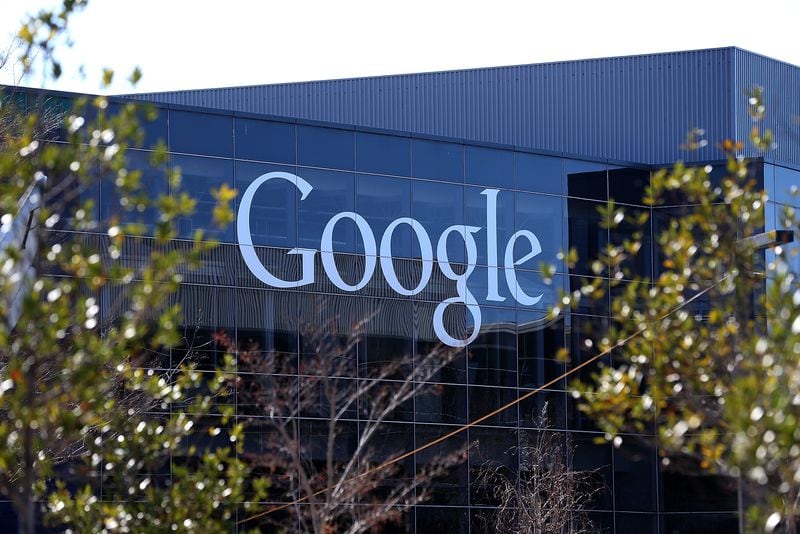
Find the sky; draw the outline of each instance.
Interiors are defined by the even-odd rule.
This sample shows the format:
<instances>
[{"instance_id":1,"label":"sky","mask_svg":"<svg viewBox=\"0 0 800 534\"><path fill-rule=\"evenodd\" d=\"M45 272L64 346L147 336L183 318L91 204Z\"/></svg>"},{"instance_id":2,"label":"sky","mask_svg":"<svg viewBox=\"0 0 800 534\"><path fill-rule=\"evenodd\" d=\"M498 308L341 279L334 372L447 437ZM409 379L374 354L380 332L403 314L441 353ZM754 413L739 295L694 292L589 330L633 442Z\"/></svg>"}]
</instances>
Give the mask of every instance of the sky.
<instances>
[{"instance_id":1,"label":"sky","mask_svg":"<svg viewBox=\"0 0 800 534\"><path fill-rule=\"evenodd\" d=\"M236 86L520 64L728 46L737 46L800 66L800 2L783 0L768 2L681 0L658 2L649 0L617 1L450 0L357 1L353 0L138 0L134 2L90 0L89 6L72 20L70 37L74 45L59 52L65 74L57 82L44 84L51 89L92 93L148 92L181 89ZM55 0L0 0L0 51L8 48L24 14ZM103 67L112 67L117 74L113 85L105 91L99 86ZM144 76L134 89L124 79L138 65ZM0 84L17 82L10 68L0 72ZM22 85L41 86L41 79L24 80Z\"/></svg>"}]
</instances>

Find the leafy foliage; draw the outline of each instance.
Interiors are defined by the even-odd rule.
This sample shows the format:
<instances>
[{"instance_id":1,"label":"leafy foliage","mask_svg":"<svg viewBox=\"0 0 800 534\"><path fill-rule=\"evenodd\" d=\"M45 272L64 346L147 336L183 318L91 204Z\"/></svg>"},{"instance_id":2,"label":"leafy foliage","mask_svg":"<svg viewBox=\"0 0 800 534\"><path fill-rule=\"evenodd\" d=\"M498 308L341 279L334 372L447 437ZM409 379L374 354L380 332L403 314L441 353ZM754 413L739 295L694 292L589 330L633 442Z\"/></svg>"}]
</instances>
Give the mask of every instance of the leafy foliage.
<instances>
[{"instance_id":1,"label":"leafy foliage","mask_svg":"<svg viewBox=\"0 0 800 534\"><path fill-rule=\"evenodd\" d=\"M600 367L590 383L575 383L575 389L582 398L581 410L592 416L610 440L620 443L619 432L640 431L656 417L659 442L668 454L690 456L703 468L742 479L749 503L749 529L794 531L800 492L800 358L800 287L785 252L778 246L764 254L764 214L768 197L757 177L758 161L750 164L736 155L742 144L730 141L722 146L729 153L725 177L716 181L709 167L690 168L680 164L655 174L645 200L661 225L657 236L659 271L653 280L627 272L627 260L640 252L641 238L636 234L619 246L610 246L594 265L596 273L609 276L615 296L612 300L612 327L595 335L599 350L613 350L615 365ZM605 214L612 227L629 217L625 210L611 203ZM756 89L748 95L755 121L763 117L762 93ZM771 145L771 133L760 131L756 122L751 139L762 149ZM591 287L564 297L572 303L594 295ZM783 226L799 229L791 208L783 213Z\"/></svg>"}]
</instances>

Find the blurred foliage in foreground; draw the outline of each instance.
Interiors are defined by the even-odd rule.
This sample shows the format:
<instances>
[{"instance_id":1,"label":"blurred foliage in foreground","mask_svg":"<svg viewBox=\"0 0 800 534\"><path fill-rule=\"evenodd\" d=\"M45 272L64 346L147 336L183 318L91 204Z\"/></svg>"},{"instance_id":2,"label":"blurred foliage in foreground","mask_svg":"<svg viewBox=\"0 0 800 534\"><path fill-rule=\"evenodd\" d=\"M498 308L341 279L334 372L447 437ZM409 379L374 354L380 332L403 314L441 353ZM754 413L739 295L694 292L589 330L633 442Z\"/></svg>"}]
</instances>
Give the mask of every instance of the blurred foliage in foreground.
<instances>
[{"instance_id":1,"label":"blurred foliage in foreground","mask_svg":"<svg viewBox=\"0 0 800 534\"><path fill-rule=\"evenodd\" d=\"M35 532L45 524L80 531L160 532L167 531L225 532L231 530L244 497L257 501L266 495L267 481L252 477L240 458L242 430L232 419L232 405L225 402L231 361L211 378L203 378L189 364L170 372L155 370L158 359L179 342L180 307L171 303L181 280L179 270L198 266L209 243L197 232L189 252L171 250L165 245L176 236L176 218L192 214L195 203L187 194L152 198L141 182L142 171L127 168L126 151L143 143L139 119L152 118L153 110L126 104L111 105L104 96L69 102L50 97L23 98L11 89L1 89L0 105L0 234L10 235L21 198L37 183L44 183L41 208L33 211L28 238L7 239L0 253L0 296L23 284L26 288L14 329L8 299L0 299L0 493L11 499L18 516L20 532ZM65 0L57 9L31 16L21 29L13 63L22 65L26 75L36 67L54 79L62 72L55 55L70 15L86 1ZM84 191L102 179L119 200L109 221L98 222L98 207ZM145 255L137 248L135 262L130 261L131 237L143 233L142 217L147 209L157 210L158 220ZM222 224L230 221L230 190L217 195L216 219ZM39 246L31 266L18 270L28 249ZM164 165L165 149L158 146L152 153L152 166ZM172 172L168 180L175 187L181 176ZM110 83L113 72L103 72L104 83ZM85 232L94 233L99 239L85 239Z\"/></svg>"},{"instance_id":2,"label":"blurred foliage in foreground","mask_svg":"<svg viewBox=\"0 0 800 534\"><path fill-rule=\"evenodd\" d=\"M644 432L655 419L663 466L679 458L690 458L692 465L741 480L747 513L746 530L793 532L797 523L800 484L800 287L797 273L790 270L789 248L759 244L751 237L763 233L767 195L746 162L734 155L742 146L729 140L723 147L729 155L725 178L713 180L710 167L690 168L680 164L655 174L644 201L663 222L655 239L657 275L653 280L630 274L627 265L644 248L640 231L618 246L610 246L593 265L596 274L611 277L611 327L606 331L592 333L597 350L611 350L612 364L601 366L588 383L573 383L583 411L595 419L608 440L620 445L622 432ZM758 130L764 112L759 89L749 94L754 127L751 141L763 150L771 144L771 133ZM637 219L612 202L604 213L611 228L625 221L641 225L647 218ZM601 297L602 287L596 283L565 297L565 303ZM779 216L783 227L799 231L794 211L786 208Z\"/></svg>"}]
</instances>

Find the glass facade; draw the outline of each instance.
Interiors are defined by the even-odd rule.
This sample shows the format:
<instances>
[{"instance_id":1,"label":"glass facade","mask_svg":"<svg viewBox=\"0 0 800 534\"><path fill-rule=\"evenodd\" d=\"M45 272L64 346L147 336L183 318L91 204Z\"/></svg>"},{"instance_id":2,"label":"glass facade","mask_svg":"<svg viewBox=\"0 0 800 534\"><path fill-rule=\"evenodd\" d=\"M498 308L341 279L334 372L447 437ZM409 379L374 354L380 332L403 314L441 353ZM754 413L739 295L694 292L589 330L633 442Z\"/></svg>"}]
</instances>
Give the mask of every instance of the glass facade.
<instances>
[{"instance_id":1,"label":"glass facade","mask_svg":"<svg viewBox=\"0 0 800 534\"><path fill-rule=\"evenodd\" d=\"M196 214L180 222L180 237L189 240L198 228L220 243L200 270L185 272L179 295L189 344L202 349L201 370L213 371L224 352L212 339L213 332L225 329L235 343L288 355L296 380L302 380L302 362L307 356L301 325L338 317L341 330L369 316L363 340L356 348L352 379L367 377L374 366L398 356L420 354L448 338L463 351L412 404L392 418L383 440L386 456L412 449L487 413L552 380L596 353L585 341L590 329L601 329L609 317L609 301L593 302L553 320L546 315L560 291L579 287L581 277L591 276L590 262L608 243L623 240L626 229L607 230L598 210L610 197L632 210L647 210L640 197L651 176L648 169L448 141L196 111L161 109L169 146L169 167L181 169L183 181L173 192L189 191L198 201ZM577 407L564 380L445 443L412 457L401 469L406 476L424 468L436 454L470 444L468 460L432 487L432 497L403 516L408 532L483 532L486 515L496 503L475 484L485 466L502 466L513 476L521 463L513 451L525 433L533 432L545 403L551 425L572 447L571 463L576 469L593 470L602 489L593 500L592 518L602 532L686 532L684 525L738 523L736 490L713 478L680 476L660 468L652 434L617 447L595 441L602 436ZM243 236L241 222L219 231L213 226L211 189L224 184L237 188L237 217L247 217L248 235ZM337 454L350 455L362 411L347 412ZM103 219L121 212L113 188L103 182L95 192ZM629 272L650 275L656 262L647 245ZM146 169L144 179L152 191L168 191L166 176ZM314 441L322 412L305 414L307 439ZM103 316L112 318L120 295L103 294ZM581 260L568 270L559 253L574 246ZM186 349L176 348L160 363L166 368L180 364ZM149 150L131 150L131 164L144 169ZM136 247L149 247L148 238L129 239L130 262L136 262ZM541 271L543 262L557 267L551 284L545 284ZM450 299L442 330L436 327L436 310ZM555 355L562 346L570 349L572 361L562 362ZM785 171L776 168L768 173L776 188ZM240 415L254 416L252 405L236 405ZM302 255L291 249L315 251L308 265ZM268 439L253 429L247 439ZM689 492L705 495L705 500L685 497ZM250 261L242 257L244 247L253 251ZM251 192L248 209L241 209L247 192ZM651 242L652 228L645 229L645 242ZM106 240L101 232L84 239ZM268 275L281 284L263 282Z\"/></svg>"}]
</instances>

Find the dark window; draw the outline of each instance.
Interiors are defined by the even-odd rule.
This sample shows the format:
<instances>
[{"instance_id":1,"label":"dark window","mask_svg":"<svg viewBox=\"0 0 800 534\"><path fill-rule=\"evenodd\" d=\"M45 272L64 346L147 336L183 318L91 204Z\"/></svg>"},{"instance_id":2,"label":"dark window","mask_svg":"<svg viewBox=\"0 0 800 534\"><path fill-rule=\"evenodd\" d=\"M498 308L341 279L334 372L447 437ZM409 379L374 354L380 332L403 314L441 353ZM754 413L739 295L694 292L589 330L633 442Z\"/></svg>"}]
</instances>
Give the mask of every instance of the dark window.
<instances>
[{"instance_id":1,"label":"dark window","mask_svg":"<svg viewBox=\"0 0 800 534\"><path fill-rule=\"evenodd\" d=\"M516 327L516 315L514 309L506 309L482 307L482 323L479 335L468 347L469 382L474 384L512 386L517 386L516 368L517 364Z\"/></svg>"},{"instance_id":2,"label":"dark window","mask_svg":"<svg viewBox=\"0 0 800 534\"><path fill-rule=\"evenodd\" d=\"M512 388L503 388L480 386L469 386L469 404L470 408L469 419L473 421L500 408L513 401L517 398L517 390ZM518 419L516 406L512 406L480 423L482 425L491 425L516 426Z\"/></svg>"},{"instance_id":3,"label":"dark window","mask_svg":"<svg viewBox=\"0 0 800 534\"><path fill-rule=\"evenodd\" d=\"M430 504L467 505L467 485L468 481L467 462L462 462L450 468L444 476L435 478L428 484L431 494ZM436 459L465 450L467 446L467 432L463 432L439 443L416 454L416 463L418 472L428 468ZM417 446L429 443L435 440L457 428L453 426L418 424L415 427ZM418 527L418 532L429 532Z\"/></svg>"},{"instance_id":4,"label":"dark window","mask_svg":"<svg viewBox=\"0 0 800 534\"><path fill-rule=\"evenodd\" d=\"M630 511L654 511L656 507L656 493L655 486L657 457L653 447L635 443L634 437L626 439L623 435L622 445L614 449L614 477L615 505L617 510Z\"/></svg>"},{"instance_id":5,"label":"dark window","mask_svg":"<svg viewBox=\"0 0 800 534\"><path fill-rule=\"evenodd\" d=\"M467 422L466 388L460 385L440 384L431 384L424 387L422 392L415 398L416 422L462 424Z\"/></svg>"},{"instance_id":6,"label":"dark window","mask_svg":"<svg viewBox=\"0 0 800 534\"><path fill-rule=\"evenodd\" d=\"M356 170L363 172L409 176L411 171L411 151L409 138L361 132L356 132Z\"/></svg>"},{"instance_id":7,"label":"dark window","mask_svg":"<svg viewBox=\"0 0 800 534\"><path fill-rule=\"evenodd\" d=\"M416 177L434 179L461 183L464 179L464 165L463 146L458 144L422 139L412 139L412 174Z\"/></svg>"},{"instance_id":8,"label":"dark window","mask_svg":"<svg viewBox=\"0 0 800 534\"><path fill-rule=\"evenodd\" d=\"M465 183L502 188L514 188L514 167L513 152L509 150L503 150L472 146L466 146L465 151Z\"/></svg>"},{"instance_id":9,"label":"dark window","mask_svg":"<svg viewBox=\"0 0 800 534\"><path fill-rule=\"evenodd\" d=\"M564 194L564 188L562 172L562 159L554 157L544 156L520 152L516 152L515 159L516 188L521 190L560 194Z\"/></svg>"},{"instance_id":10,"label":"dark window","mask_svg":"<svg viewBox=\"0 0 800 534\"><path fill-rule=\"evenodd\" d=\"M470 504L475 505L485 505L496 506L500 504L497 496L490 488L495 484L504 482L498 474L510 481L516 481L518 469L518 460L517 451L518 439L516 430L473 427L469 429L469 440L472 445L470 449Z\"/></svg>"},{"instance_id":11,"label":"dark window","mask_svg":"<svg viewBox=\"0 0 800 534\"><path fill-rule=\"evenodd\" d=\"M565 367L564 362L559 360L557 356L560 349L564 348L564 322L562 317L553 320L548 313L517 311L517 320L519 368L520 386L538 387L556 378L564 373ZM549 387L558 388L564 388L564 381L562 380Z\"/></svg>"},{"instance_id":12,"label":"dark window","mask_svg":"<svg viewBox=\"0 0 800 534\"><path fill-rule=\"evenodd\" d=\"M572 160L566 159L564 162L564 173L566 177L567 190L569 196L605 201L608 197L606 169L605 165L586 161Z\"/></svg>"},{"instance_id":13,"label":"dark window","mask_svg":"<svg viewBox=\"0 0 800 534\"><path fill-rule=\"evenodd\" d=\"M569 198L568 203L568 241L570 249L575 248L578 258L574 268L569 271L574 274L587 275L592 275L591 263L598 259L600 251L604 251L608 241L608 229L604 225L604 220L597 208L605 206L601 203Z\"/></svg>"},{"instance_id":14,"label":"dark window","mask_svg":"<svg viewBox=\"0 0 800 534\"><path fill-rule=\"evenodd\" d=\"M613 510L613 495L614 483L613 479L612 444L607 442L597 443L596 441L600 435L591 433L575 432L569 434L569 438L573 452L572 466L575 471L592 473L589 478L590 489L594 494L590 504L591 509Z\"/></svg>"},{"instance_id":15,"label":"dark window","mask_svg":"<svg viewBox=\"0 0 800 534\"><path fill-rule=\"evenodd\" d=\"M609 170L608 176L609 186L609 194L616 202L641 205L647 188L650 183L650 173L646 170L627 168L614 168Z\"/></svg>"},{"instance_id":16,"label":"dark window","mask_svg":"<svg viewBox=\"0 0 800 534\"><path fill-rule=\"evenodd\" d=\"M213 156L233 157L233 130L232 117L228 116L185 111L171 110L169 116L170 138L170 151Z\"/></svg>"},{"instance_id":17,"label":"dark window","mask_svg":"<svg viewBox=\"0 0 800 534\"><path fill-rule=\"evenodd\" d=\"M467 534L469 530L468 508L445 508L429 506L416 506L416 532L420 533L430 533ZM435 492L431 500L436 500Z\"/></svg>"},{"instance_id":18,"label":"dark window","mask_svg":"<svg viewBox=\"0 0 800 534\"><path fill-rule=\"evenodd\" d=\"M296 163L296 132L294 124L271 121L237 118L234 123L235 131L235 145L237 158L292 164Z\"/></svg>"},{"instance_id":19,"label":"dark window","mask_svg":"<svg viewBox=\"0 0 800 534\"><path fill-rule=\"evenodd\" d=\"M297 158L300 165L350 170L354 169L354 131L348 130L299 125L297 129Z\"/></svg>"},{"instance_id":20,"label":"dark window","mask_svg":"<svg viewBox=\"0 0 800 534\"><path fill-rule=\"evenodd\" d=\"M193 238L195 231L202 230L206 238L217 239L224 242L232 242L234 238L234 229L232 224L220 229L213 219L213 211L216 201L212 195L212 189L218 189L224 184L231 188L233 187L233 160L174 155L171 160L173 168L179 168L181 172L181 182L175 194L186 193L196 201L195 213L191 216L179 219L179 236L188 239Z\"/></svg>"}]
</instances>

